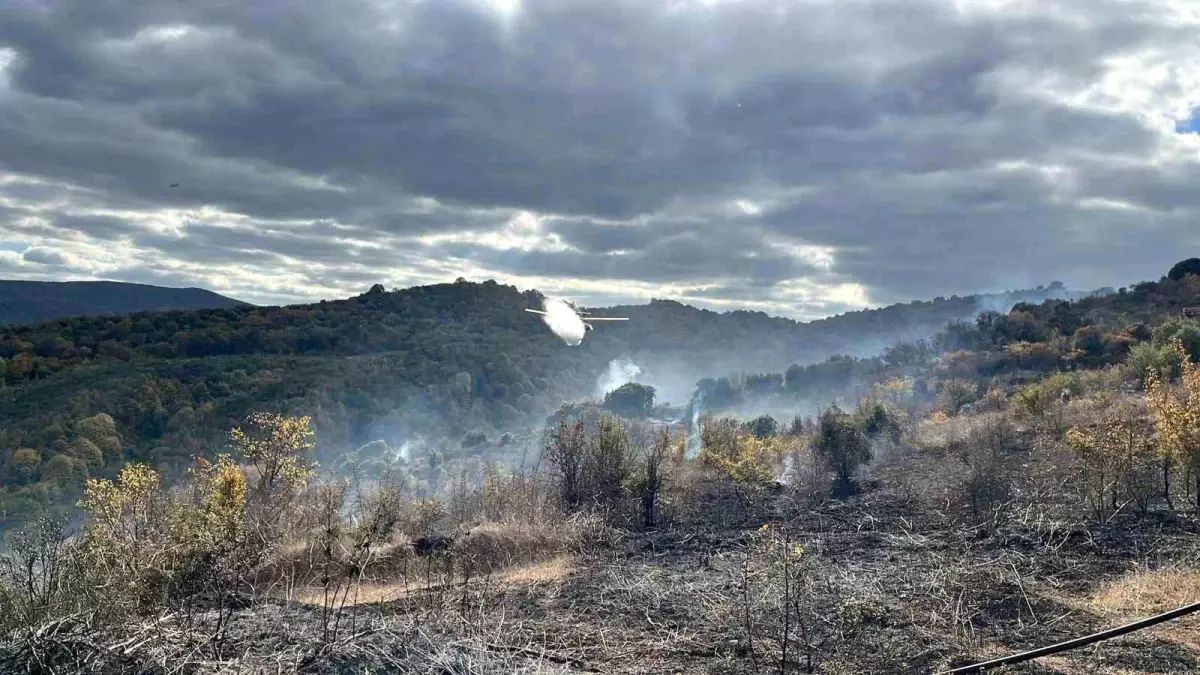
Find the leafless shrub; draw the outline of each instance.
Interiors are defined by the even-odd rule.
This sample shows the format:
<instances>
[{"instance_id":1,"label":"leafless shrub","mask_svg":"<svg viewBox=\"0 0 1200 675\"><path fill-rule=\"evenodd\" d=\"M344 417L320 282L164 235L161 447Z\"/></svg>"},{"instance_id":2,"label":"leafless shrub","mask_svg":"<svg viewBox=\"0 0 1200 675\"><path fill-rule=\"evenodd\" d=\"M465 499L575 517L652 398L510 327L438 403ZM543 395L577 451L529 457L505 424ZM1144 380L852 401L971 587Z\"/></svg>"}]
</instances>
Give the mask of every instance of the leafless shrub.
<instances>
[{"instance_id":1,"label":"leafless shrub","mask_svg":"<svg viewBox=\"0 0 1200 675\"><path fill-rule=\"evenodd\" d=\"M827 499L833 489L833 477L815 455L811 442L802 441L794 446L785 458L784 480L793 488L793 492L799 499L812 503L818 503Z\"/></svg>"},{"instance_id":2,"label":"leafless shrub","mask_svg":"<svg viewBox=\"0 0 1200 675\"><path fill-rule=\"evenodd\" d=\"M638 499L640 507L640 526L645 529L652 529L659 524L662 509L663 495L668 482L674 482L679 476L679 469L683 463L683 446L672 439L669 429L663 428L642 448L636 469L630 484L631 491Z\"/></svg>"},{"instance_id":3,"label":"leafless shrub","mask_svg":"<svg viewBox=\"0 0 1200 675\"><path fill-rule=\"evenodd\" d=\"M818 583L813 573L815 556L783 526L764 525L747 535L744 548L726 568L734 593L720 609L728 629L739 635L735 652L748 660L752 672L815 672L822 652L821 647L828 639L829 618L825 610L812 602Z\"/></svg>"},{"instance_id":4,"label":"leafless shrub","mask_svg":"<svg viewBox=\"0 0 1200 675\"><path fill-rule=\"evenodd\" d=\"M33 625L64 612L76 605L74 587L81 576L63 520L49 517L40 519L22 529L10 533L6 539L6 552L0 556L0 624L17 625Z\"/></svg>"}]
</instances>

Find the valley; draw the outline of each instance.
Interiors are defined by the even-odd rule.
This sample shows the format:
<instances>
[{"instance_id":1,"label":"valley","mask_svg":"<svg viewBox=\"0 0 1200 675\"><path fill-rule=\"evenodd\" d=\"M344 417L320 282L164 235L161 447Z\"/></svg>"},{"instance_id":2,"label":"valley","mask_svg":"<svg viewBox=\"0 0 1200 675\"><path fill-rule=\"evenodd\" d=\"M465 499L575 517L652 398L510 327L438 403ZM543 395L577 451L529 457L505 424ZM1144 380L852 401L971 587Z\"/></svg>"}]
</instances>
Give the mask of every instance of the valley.
<instances>
[{"instance_id":1,"label":"valley","mask_svg":"<svg viewBox=\"0 0 1200 675\"><path fill-rule=\"evenodd\" d=\"M1200 600L1200 425L1193 406L1200 397L1200 325L1180 312L1200 300L1200 275L1184 275L1100 295L1029 302L952 319L928 335L900 338L876 355L841 355L764 370L701 371L686 401L659 399L653 334L607 330L575 350L498 310L489 325L477 319L477 294L514 292L489 285L372 293L348 303L364 323L345 325L333 307L247 309L97 319L9 330L7 364L34 353L39 369L6 373L7 503L27 510L9 523L4 604L15 623L0 642L0 663L11 669L35 662L72 672L235 672L692 672L933 673L1075 637ZM1093 646L1015 666L1011 672L1142 674L1200 669L1195 615ZM742 340L750 354L814 327L784 322L772 332L716 317L707 330L688 334L662 361L677 366L710 353L714 369L737 362L722 340ZM157 345L194 345L197 334L229 354L169 354ZM57 356L37 356L37 345L52 330L65 344ZM303 353L303 335L330 331L320 353ZM91 348L126 331L125 354ZM154 339L159 325L186 332L172 344ZM414 342L419 325L450 342Z\"/></svg>"}]
</instances>

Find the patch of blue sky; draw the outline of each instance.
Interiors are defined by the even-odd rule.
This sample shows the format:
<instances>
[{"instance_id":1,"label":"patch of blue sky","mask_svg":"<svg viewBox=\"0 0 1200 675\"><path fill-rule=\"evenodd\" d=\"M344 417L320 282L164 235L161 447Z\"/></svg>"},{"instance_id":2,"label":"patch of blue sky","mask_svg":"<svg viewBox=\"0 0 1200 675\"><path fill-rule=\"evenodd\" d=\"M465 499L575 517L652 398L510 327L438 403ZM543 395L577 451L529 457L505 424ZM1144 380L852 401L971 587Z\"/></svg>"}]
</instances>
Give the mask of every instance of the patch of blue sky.
<instances>
[{"instance_id":1,"label":"patch of blue sky","mask_svg":"<svg viewBox=\"0 0 1200 675\"><path fill-rule=\"evenodd\" d=\"M1200 109L1193 110L1191 117L1188 119L1177 121L1175 127L1177 133L1200 133Z\"/></svg>"},{"instance_id":2,"label":"patch of blue sky","mask_svg":"<svg viewBox=\"0 0 1200 675\"><path fill-rule=\"evenodd\" d=\"M0 250L4 250L22 253L28 248L28 244L21 242L0 240Z\"/></svg>"}]
</instances>

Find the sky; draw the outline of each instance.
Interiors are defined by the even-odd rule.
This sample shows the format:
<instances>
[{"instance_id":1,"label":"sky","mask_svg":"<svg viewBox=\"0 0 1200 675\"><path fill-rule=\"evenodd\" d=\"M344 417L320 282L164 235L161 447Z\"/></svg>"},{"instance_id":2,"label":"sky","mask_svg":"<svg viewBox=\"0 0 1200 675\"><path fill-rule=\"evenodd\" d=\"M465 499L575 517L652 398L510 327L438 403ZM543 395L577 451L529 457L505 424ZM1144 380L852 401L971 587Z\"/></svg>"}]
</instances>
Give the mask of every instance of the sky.
<instances>
[{"instance_id":1,"label":"sky","mask_svg":"<svg viewBox=\"0 0 1200 675\"><path fill-rule=\"evenodd\" d=\"M1200 5L1191 0L309 0L154 0L10 0L0 4L0 279L107 279L205 288L255 303L294 303L355 296L378 282L387 288L486 278L599 306L667 298L718 310L747 308L804 320L894 302L1063 282L1073 289L1091 289L1159 278L1179 259L1200 255Z\"/></svg>"}]
</instances>

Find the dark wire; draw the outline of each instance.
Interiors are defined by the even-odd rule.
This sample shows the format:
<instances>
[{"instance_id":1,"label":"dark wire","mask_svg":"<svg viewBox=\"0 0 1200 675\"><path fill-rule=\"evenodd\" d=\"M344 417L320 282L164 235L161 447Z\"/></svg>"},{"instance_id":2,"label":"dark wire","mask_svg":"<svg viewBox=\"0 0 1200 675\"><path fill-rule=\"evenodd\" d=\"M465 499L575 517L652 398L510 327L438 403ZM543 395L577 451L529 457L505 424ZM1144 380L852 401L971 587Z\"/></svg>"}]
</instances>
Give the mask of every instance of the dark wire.
<instances>
[{"instance_id":1,"label":"dark wire","mask_svg":"<svg viewBox=\"0 0 1200 675\"><path fill-rule=\"evenodd\" d=\"M1122 626L1041 648L941 672L935 675L957 675L971 673L981 673L996 667L1014 664L1045 656L1063 652L1142 629L1195 612L1200 611L1200 601L1158 615Z\"/></svg>"}]
</instances>

